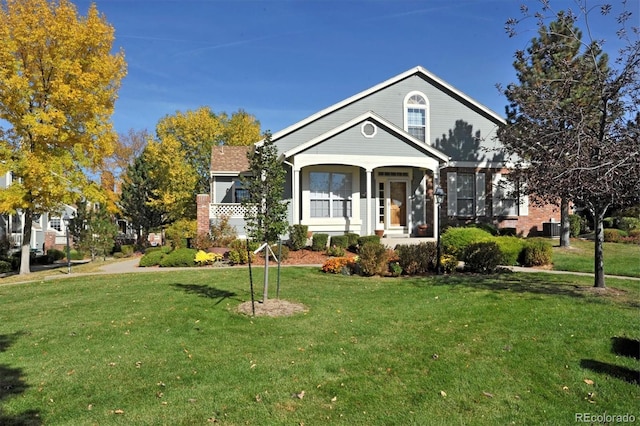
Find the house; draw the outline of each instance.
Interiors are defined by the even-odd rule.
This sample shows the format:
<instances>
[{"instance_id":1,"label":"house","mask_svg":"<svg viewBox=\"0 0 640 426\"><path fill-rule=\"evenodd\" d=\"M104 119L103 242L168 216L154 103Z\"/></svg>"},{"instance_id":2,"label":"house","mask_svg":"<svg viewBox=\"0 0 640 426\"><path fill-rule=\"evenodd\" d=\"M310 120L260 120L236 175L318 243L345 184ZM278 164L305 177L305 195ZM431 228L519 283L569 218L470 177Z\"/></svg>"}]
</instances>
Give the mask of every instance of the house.
<instances>
[{"instance_id":1,"label":"house","mask_svg":"<svg viewBox=\"0 0 640 426\"><path fill-rule=\"evenodd\" d=\"M32 251L38 253L45 253L47 249L58 248L63 248L66 244L66 226L63 219L65 213L70 217L75 216L76 208L68 205L63 205L61 212L53 213L34 214L32 226L30 246ZM22 244L24 224L24 215L19 208L16 214L8 214L4 213L0 214L0 240L7 242L10 251L19 251ZM13 174L9 172L0 176L0 191L7 188L13 183Z\"/></svg>"},{"instance_id":2,"label":"house","mask_svg":"<svg viewBox=\"0 0 640 426\"><path fill-rule=\"evenodd\" d=\"M559 213L551 206L530 205L526 196L520 196L516 187L503 177L509 172L496 131L505 122L503 118L423 68L418 66L318 112L272 135L287 170L285 198L289 200L289 223L307 225L310 231L337 234L348 232L369 235L380 229L388 236L432 236L440 223L455 226L471 223L491 223L526 236L541 234L544 222L559 220ZM240 235L245 235L243 215L239 202L243 195L240 176L247 168L246 147L215 147L212 152L210 193L197 196L199 232L208 232L210 224L222 215L228 216ZM446 192L446 201L439 207L433 194L438 185Z\"/></svg>"}]
</instances>

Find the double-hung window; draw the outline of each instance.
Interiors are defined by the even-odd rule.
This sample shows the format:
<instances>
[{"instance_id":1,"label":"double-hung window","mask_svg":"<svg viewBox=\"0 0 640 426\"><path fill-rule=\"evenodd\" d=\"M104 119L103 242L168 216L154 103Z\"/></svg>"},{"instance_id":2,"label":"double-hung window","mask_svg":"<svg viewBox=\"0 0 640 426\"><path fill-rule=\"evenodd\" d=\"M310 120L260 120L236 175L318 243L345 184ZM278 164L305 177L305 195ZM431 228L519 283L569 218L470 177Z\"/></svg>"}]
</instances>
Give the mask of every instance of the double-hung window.
<instances>
[{"instance_id":1,"label":"double-hung window","mask_svg":"<svg viewBox=\"0 0 640 426\"><path fill-rule=\"evenodd\" d=\"M310 186L310 217L315 218L329 218L352 217L352 174L339 172L309 172Z\"/></svg>"},{"instance_id":2,"label":"double-hung window","mask_svg":"<svg viewBox=\"0 0 640 426\"><path fill-rule=\"evenodd\" d=\"M426 141L427 129L427 102L425 97L421 94L417 93L412 93L405 100L405 114L406 128L407 132L417 139L424 142Z\"/></svg>"},{"instance_id":3,"label":"double-hung window","mask_svg":"<svg viewBox=\"0 0 640 426\"><path fill-rule=\"evenodd\" d=\"M448 216L468 217L482 216L486 215L485 188L485 172L468 173L460 172L447 172L447 212Z\"/></svg>"},{"instance_id":4,"label":"double-hung window","mask_svg":"<svg viewBox=\"0 0 640 426\"><path fill-rule=\"evenodd\" d=\"M528 198L515 182L509 180L500 173L494 173L492 185L493 199L493 216L524 216L528 215Z\"/></svg>"}]
</instances>

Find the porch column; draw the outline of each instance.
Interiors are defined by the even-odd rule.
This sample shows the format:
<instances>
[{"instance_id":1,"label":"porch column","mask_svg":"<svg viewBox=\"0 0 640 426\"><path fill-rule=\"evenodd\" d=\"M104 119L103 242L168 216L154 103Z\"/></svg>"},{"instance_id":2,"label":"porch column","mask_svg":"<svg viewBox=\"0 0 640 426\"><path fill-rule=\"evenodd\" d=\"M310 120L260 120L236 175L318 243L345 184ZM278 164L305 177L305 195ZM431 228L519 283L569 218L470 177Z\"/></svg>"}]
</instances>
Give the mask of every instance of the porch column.
<instances>
[{"instance_id":1,"label":"porch column","mask_svg":"<svg viewBox=\"0 0 640 426\"><path fill-rule=\"evenodd\" d=\"M367 229L367 235L371 235L373 231L372 232L371 221L371 186L372 169L366 169L366 208L367 226L366 231Z\"/></svg>"},{"instance_id":2,"label":"porch column","mask_svg":"<svg viewBox=\"0 0 640 426\"><path fill-rule=\"evenodd\" d=\"M293 167L292 191L292 195L291 200L292 198L293 207L292 211L294 224L299 224L300 222L299 208L300 198L301 194L298 192L300 187L300 169Z\"/></svg>"}]
</instances>

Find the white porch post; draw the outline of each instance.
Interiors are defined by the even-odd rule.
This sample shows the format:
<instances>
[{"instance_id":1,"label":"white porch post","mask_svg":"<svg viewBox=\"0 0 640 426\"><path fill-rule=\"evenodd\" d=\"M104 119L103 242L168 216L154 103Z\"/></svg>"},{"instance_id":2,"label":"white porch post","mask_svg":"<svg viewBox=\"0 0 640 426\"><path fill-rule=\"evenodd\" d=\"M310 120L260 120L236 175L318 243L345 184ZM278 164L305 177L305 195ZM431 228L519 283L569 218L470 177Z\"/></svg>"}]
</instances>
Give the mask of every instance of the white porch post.
<instances>
[{"instance_id":1,"label":"white porch post","mask_svg":"<svg viewBox=\"0 0 640 426\"><path fill-rule=\"evenodd\" d=\"M300 199L298 198L302 195L297 192L300 186L300 169L294 166L293 170L292 189L292 195L293 207L292 211L294 224L300 224L299 205Z\"/></svg>"},{"instance_id":2,"label":"white porch post","mask_svg":"<svg viewBox=\"0 0 640 426\"><path fill-rule=\"evenodd\" d=\"M372 235L372 228L371 224L372 220L371 215L371 192L372 184L371 186L372 169L366 169L366 203L367 231L367 235Z\"/></svg>"}]
</instances>

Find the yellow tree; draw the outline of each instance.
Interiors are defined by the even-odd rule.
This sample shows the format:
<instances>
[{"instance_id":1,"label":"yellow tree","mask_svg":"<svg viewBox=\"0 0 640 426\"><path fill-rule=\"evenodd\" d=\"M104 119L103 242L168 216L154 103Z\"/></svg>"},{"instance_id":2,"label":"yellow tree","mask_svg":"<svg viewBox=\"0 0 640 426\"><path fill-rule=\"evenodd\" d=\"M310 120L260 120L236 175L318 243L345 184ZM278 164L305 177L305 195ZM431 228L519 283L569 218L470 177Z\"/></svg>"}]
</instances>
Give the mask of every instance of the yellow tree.
<instances>
[{"instance_id":1,"label":"yellow tree","mask_svg":"<svg viewBox=\"0 0 640 426\"><path fill-rule=\"evenodd\" d=\"M100 199L100 188L89 181L85 171L97 172L105 157L112 153L116 136L110 121L121 80L126 73L126 65L123 52L111 53L115 30L93 4L85 16L80 16L72 3L67 0L0 0L0 123L4 128L0 134L0 173L13 172L14 180L10 188L0 192L0 211L12 213L20 208L24 214L24 228L20 274L29 274L29 257L32 221L34 213L55 212L65 203L72 204L80 192L90 199Z\"/></svg>"},{"instance_id":2,"label":"yellow tree","mask_svg":"<svg viewBox=\"0 0 640 426\"><path fill-rule=\"evenodd\" d=\"M147 153L150 159L151 174L161 181L153 202L154 206L168 212L167 223L184 217L195 219L195 194L209 192L210 169L212 148L215 145L248 145L261 139L260 124L253 116L241 110L229 116L225 112L217 115L208 106L163 117L157 124L155 140L149 144Z\"/></svg>"}]
</instances>

